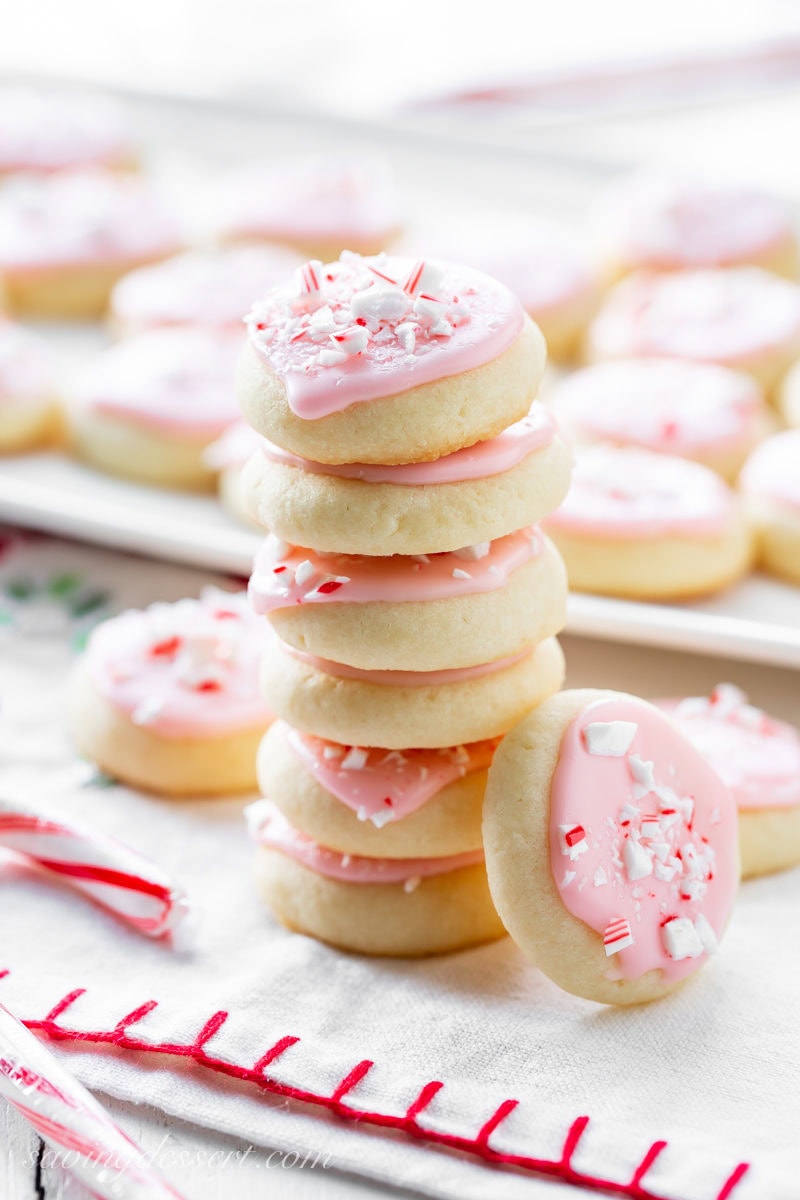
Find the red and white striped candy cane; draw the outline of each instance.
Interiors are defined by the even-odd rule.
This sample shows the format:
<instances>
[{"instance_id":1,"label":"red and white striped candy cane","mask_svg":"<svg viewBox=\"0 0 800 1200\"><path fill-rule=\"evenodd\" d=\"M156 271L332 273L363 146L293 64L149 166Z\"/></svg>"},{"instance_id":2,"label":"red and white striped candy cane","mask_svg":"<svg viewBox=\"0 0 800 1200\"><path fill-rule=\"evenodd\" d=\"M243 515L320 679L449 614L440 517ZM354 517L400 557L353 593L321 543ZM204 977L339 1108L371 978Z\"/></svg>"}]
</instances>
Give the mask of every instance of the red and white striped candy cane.
<instances>
[{"instance_id":1,"label":"red and white striped candy cane","mask_svg":"<svg viewBox=\"0 0 800 1200\"><path fill-rule=\"evenodd\" d=\"M110 910L145 935L156 938L172 932L188 913L189 907L185 893L170 880L160 867L122 843L82 825L19 800L0 797L0 844L29 859Z\"/></svg>"},{"instance_id":2,"label":"red and white striped candy cane","mask_svg":"<svg viewBox=\"0 0 800 1200\"><path fill-rule=\"evenodd\" d=\"M0 1095L10 1102L58 1154L63 1164L92 1194L105 1200L181 1200L180 1195L156 1171L140 1149L123 1133L89 1092L63 1068L56 1058L7 1009L0 1005Z\"/></svg>"}]
</instances>

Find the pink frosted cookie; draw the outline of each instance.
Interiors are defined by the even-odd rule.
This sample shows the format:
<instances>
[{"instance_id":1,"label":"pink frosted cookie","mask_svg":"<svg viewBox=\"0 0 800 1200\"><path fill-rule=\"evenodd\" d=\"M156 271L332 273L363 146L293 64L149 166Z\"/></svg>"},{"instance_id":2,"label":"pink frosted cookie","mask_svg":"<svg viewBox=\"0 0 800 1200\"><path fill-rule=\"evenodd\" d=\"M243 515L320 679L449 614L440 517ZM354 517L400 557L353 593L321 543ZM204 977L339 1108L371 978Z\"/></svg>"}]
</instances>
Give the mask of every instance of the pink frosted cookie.
<instances>
[{"instance_id":1,"label":"pink frosted cookie","mask_svg":"<svg viewBox=\"0 0 800 1200\"><path fill-rule=\"evenodd\" d=\"M248 590L255 612L268 615L279 637L290 646L321 658L367 670L432 671L466 667L510 657L562 630L566 615L566 576L558 553L535 525L493 541L434 555L376 557L323 554L306 548L290 547L270 534L257 555Z\"/></svg>"},{"instance_id":2,"label":"pink frosted cookie","mask_svg":"<svg viewBox=\"0 0 800 1200\"><path fill-rule=\"evenodd\" d=\"M756 531L759 563L766 570L800 585L800 428L777 434L759 445L748 460L740 476L739 486L744 498L745 510Z\"/></svg>"},{"instance_id":3,"label":"pink frosted cookie","mask_svg":"<svg viewBox=\"0 0 800 1200\"><path fill-rule=\"evenodd\" d=\"M795 728L771 717L749 703L741 690L729 684L719 684L708 697L692 697L680 700L663 700L656 702L673 720L730 788L739 811L739 839L744 877L774 872L800 863L800 736Z\"/></svg>"},{"instance_id":4,"label":"pink frosted cookie","mask_svg":"<svg viewBox=\"0 0 800 1200\"><path fill-rule=\"evenodd\" d=\"M100 624L93 632L73 678L70 700L70 726L78 748L112 775L136 787L171 795L212 794L251 790L255 783L255 758L258 744L273 716L259 692L258 663L266 641L263 624L250 613L244 595L206 589L199 600L187 599L170 604L155 604L144 610L129 610Z\"/></svg>"},{"instance_id":5,"label":"pink frosted cookie","mask_svg":"<svg viewBox=\"0 0 800 1200\"><path fill-rule=\"evenodd\" d=\"M26 449L54 439L59 427L54 365L48 345L39 338L20 326L0 318L0 452L12 452Z\"/></svg>"},{"instance_id":6,"label":"pink frosted cookie","mask_svg":"<svg viewBox=\"0 0 800 1200\"><path fill-rule=\"evenodd\" d=\"M91 318L101 316L114 282L129 269L174 253L180 242L175 221L144 180L101 170L45 176L14 176L0 186L0 275L11 310L36 317Z\"/></svg>"},{"instance_id":7,"label":"pink frosted cookie","mask_svg":"<svg viewBox=\"0 0 800 1200\"><path fill-rule=\"evenodd\" d=\"M494 436L528 412L544 367L544 340L509 289L489 277L465 267L389 257L364 258L348 253L327 266L310 261L287 284L268 293L248 315L249 343L239 371L239 394L244 414L253 427L282 449L318 463L392 464L429 461Z\"/></svg>"},{"instance_id":8,"label":"pink frosted cookie","mask_svg":"<svg viewBox=\"0 0 800 1200\"><path fill-rule=\"evenodd\" d=\"M793 278L797 272L797 245L790 213L778 198L744 184L683 176L641 173L624 179L607 189L596 209L593 222L601 254L611 274L618 276L640 268L662 271L690 268L754 265Z\"/></svg>"},{"instance_id":9,"label":"pink frosted cookie","mask_svg":"<svg viewBox=\"0 0 800 1200\"><path fill-rule=\"evenodd\" d=\"M753 541L734 494L715 473L695 462L632 447L597 445L579 449L570 490L562 506L542 524L564 558L572 589L644 599L673 599L712 592L735 581L750 568Z\"/></svg>"},{"instance_id":10,"label":"pink frosted cookie","mask_svg":"<svg viewBox=\"0 0 800 1200\"><path fill-rule=\"evenodd\" d=\"M236 363L241 348L238 337L193 329L155 330L115 345L98 356L74 382L68 414L74 448L79 455L102 470L151 483L184 488L212 487L216 474L203 457L208 446L239 417L234 385Z\"/></svg>"},{"instance_id":11,"label":"pink frosted cookie","mask_svg":"<svg viewBox=\"0 0 800 1200\"><path fill-rule=\"evenodd\" d=\"M555 386L549 400L565 433L578 443L608 442L618 446L630 445L694 460L716 471L729 481L734 480L745 458L764 433L768 423L762 393L752 377L714 365L667 359L633 359L598 364L582 369Z\"/></svg>"},{"instance_id":12,"label":"pink frosted cookie","mask_svg":"<svg viewBox=\"0 0 800 1200\"><path fill-rule=\"evenodd\" d=\"M693 270L664 275L639 271L614 287L588 330L587 355L596 360L637 357L666 357L713 363L737 369L752 375L766 390L772 388L792 361L800 354L800 287L757 268L747 267L728 270Z\"/></svg>"},{"instance_id":13,"label":"pink frosted cookie","mask_svg":"<svg viewBox=\"0 0 800 1200\"><path fill-rule=\"evenodd\" d=\"M96 166L116 168L134 165L135 153L124 113L110 96L17 87L0 88L0 174L18 173L46 173Z\"/></svg>"},{"instance_id":14,"label":"pink frosted cookie","mask_svg":"<svg viewBox=\"0 0 800 1200\"><path fill-rule=\"evenodd\" d=\"M110 302L110 317L116 329L127 336L150 329L166 326L194 326L243 333L243 319L257 297L270 287L284 280L301 262L300 257L279 247L253 246L214 251L191 251L150 266L140 268L126 275L115 285Z\"/></svg>"},{"instance_id":15,"label":"pink frosted cookie","mask_svg":"<svg viewBox=\"0 0 800 1200\"><path fill-rule=\"evenodd\" d=\"M286 245L309 257L327 260L336 258L344 249L373 255L387 249L398 233L400 220L392 173L381 163L342 159L314 159L289 162L277 167L251 165L232 174L223 184L217 234L226 241L267 241Z\"/></svg>"},{"instance_id":16,"label":"pink frosted cookie","mask_svg":"<svg viewBox=\"0 0 800 1200\"><path fill-rule=\"evenodd\" d=\"M311 545L321 550L373 555L420 554L451 550L503 536L535 522L557 507L567 493L571 464L570 452L546 406L535 401L529 414L495 437L429 462L388 466L358 463L335 466L314 462L286 451L263 438L258 439L260 453L253 454L244 470L242 484L246 507L254 519L291 544Z\"/></svg>"},{"instance_id":17,"label":"pink frosted cookie","mask_svg":"<svg viewBox=\"0 0 800 1200\"><path fill-rule=\"evenodd\" d=\"M484 843L492 897L510 934L537 966L567 991L605 1003L632 1004L662 997L696 972L717 949L732 909L739 878L736 805L728 787L672 722L655 707L635 697L609 691L572 691L550 698L503 740L490 769L484 813Z\"/></svg>"}]
</instances>

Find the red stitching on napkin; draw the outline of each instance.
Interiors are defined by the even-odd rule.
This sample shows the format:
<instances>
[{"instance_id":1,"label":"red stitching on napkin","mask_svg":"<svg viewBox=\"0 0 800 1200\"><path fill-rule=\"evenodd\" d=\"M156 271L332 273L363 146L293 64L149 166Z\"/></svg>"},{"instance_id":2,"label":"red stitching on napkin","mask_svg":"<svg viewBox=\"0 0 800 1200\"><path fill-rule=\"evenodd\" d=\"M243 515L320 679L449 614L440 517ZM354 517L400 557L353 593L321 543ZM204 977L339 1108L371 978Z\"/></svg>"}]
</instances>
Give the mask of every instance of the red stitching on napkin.
<instances>
[{"instance_id":1,"label":"red stitching on napkin","mask_svg":"<svg viewBox=\"0 0 800 1200\"><path fill-rule=\"evenodd\" d=\"M419 1094L406 1111L405 1118L409 1125L417 1125L416 1118L425 1108L427 1108L435 1096L444 1086L442 1082L436 1081L431 1081L425 1085Z\"/></svg>"},{"instance_id":2,"label":"red stitching on napkin","mask_svg":"<svg viewBox=\"0 0 800 1200\"><path fill-rule=\"evenodd\" d=\"M330 1098L333 1103L338 1105L342 1098L358 1084L367 1074L374 1064L369 1060L363 1060L354 1067L343 1079L333 1092Z\"/></svg>"},{"instance_id":3,"label":"red stitching on napkin","mask_svg":"<svg viewBox=\"0 0 800 1200\"><path fill-rule=\"evenodd\" d=\"M489 1120L482 1126L477 1135L475 1140L478 1145L484 1146L488 1145L489 1138L494 1131L507 1116L517 1107L519 1102L517 1100L506 1099L498 1108Z\"/></svg>"},{"instance_id":4,"label":"red stitching on napkin","mask_svg":"<svg viewBox=\"0 0 800 1200\"><path fill-rule=\"evenodd\" d=\"M253 1069L256 1074L262 1074L266 1067L272 1063L289 1048L300 1040L297 1037L289 1035L279 1040L258 1059Z\"/></svg>"},{"instance_id":5,"label":"red stitching on napkin","mask_svg":"<svg viewBox=\"0 0 800 1200\"><path fill-rule=\"evenodd\" d=\"M716 1200L728 1200L734 1189L741 1180L749 1168L749 1164L745 1163L740 1163L734 1170L720 1191Z\"/></svg>"},{"instance_id":6,"label":"red stitching on napkin","mask_svg":"<svg viewBox=\"0 0 800 1200\"><path fill-rule=\"evenodd\" d=\"M667 1144L665 1141L656 1141L649 1149L634 1173L631 1182L632 1187L638 1186L643 1178L662 1151L666 1148Z\"/></svg>"}]
</instances>

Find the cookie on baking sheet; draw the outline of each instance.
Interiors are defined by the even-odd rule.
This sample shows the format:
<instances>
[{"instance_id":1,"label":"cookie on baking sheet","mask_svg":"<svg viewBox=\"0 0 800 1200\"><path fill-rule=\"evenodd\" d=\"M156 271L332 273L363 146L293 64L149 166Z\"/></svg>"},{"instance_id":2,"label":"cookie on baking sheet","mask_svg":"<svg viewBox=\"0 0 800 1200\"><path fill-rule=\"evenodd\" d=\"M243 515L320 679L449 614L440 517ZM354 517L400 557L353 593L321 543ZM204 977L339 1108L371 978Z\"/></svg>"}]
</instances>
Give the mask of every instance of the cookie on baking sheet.
<instances>
[{"instance_id":1,"label":"cookie on baking sheet","mask_svg":"<svg viewBox=\"0 0 800 1200\"><path fill-rule=\"evenodd\" d=\"M61 424L55 379L55 366L47 343L23 327L0 317L0 453L16 452L54 441L61 430Z\"/></svg>"},{"instance_id":2,"label":"cookie on baking sheet","mask_svg":"<svg viewBox=\"0 0 800 1200\"><path fill-rule=\"evenodd\" d=\"M743 877L766 874L800 864L800 735L795 728L768 715L748 702L745 693L731 684L720 684L707 697L690 697L679 700L661 700L656 702L673 720L704 756L731 789L739 811L739 835Z\"/></svg>"},{"instance_id":3,"label":"cookie on baking sheet","mask_svg":"<svg viewBox=\"0 0 800 1200\"><path fill-rule=\"evenodd\" d=\"M764 570L800 585L800 428L777 434L761 443L749 458L740 476L739 486L744 498L745 510L756 531L758 561Z\"/></svg>"},{"instance_id":4,"label":"cookie on baking sheet","mask_svg":"<svg viewBox=\"0 0 800 1200\"><path fill-rule=\"evenodd\" d=\"M729 788L668 717L642 699L612 691L578 690L551 697L508 734L499 747L489 771L483 823L487 870L493 899L506 928L527 956L560 987L588 999L614 1004L631 1004L660 998L694 974L717 949L732 909L739 878L736 806Z\"/></svg>"},{"instance_id":5,"label":"cookie on baking sheet","mask_svg":"<svg viewBox=\"0 0 800 1200\"><path fill-rule=\"evenodd\" d=\"M380 255L369 259L348 253L328 265L310 261L283 287L274 288L255 304L247 318L249 340L240 364L238 392L244 415L255 429L284 450L319 463L398 464L433 460L496 435L528 412L545 366L545 340L510 290L487 276L464 267Z\"/></svg>"}]
</instances>

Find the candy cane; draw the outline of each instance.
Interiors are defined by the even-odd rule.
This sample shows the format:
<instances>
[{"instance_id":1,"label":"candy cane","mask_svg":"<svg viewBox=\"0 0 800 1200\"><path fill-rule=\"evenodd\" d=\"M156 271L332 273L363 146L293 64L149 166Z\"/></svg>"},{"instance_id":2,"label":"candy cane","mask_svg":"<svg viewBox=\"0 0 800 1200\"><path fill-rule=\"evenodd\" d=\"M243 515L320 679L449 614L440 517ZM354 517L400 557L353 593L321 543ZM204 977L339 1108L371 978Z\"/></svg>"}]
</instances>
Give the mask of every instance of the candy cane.
<instances>
[{"instance_id":1,"label":"candy cane","mask_svg":"<svg viewBox=\"0 0 800 1200\"><path fill-rule=\"evenodd\" d=\"M31 860L116 914L145 935L156 938L172 932L188 913L189 903L183 891L174 885L159 867L122 843L88 828L25 802L0 797L0 844Z\"/></svg>"},{"instance_id":2,"label":"candy cane","mask_svg":"<svg viewBox=\"0 0 800 1200\"><path fill-rule=\"evenodd\" d=\"M107 1200L181 1200L181 1196L158 1174L140 1149L112 1121L100 1104L61 1065L33 1034L4 1007L0 1004L0 1096L5 1097L59 1155L65 1168L80 1181L92 1195Z\"/></svg>"}]
</instances>

